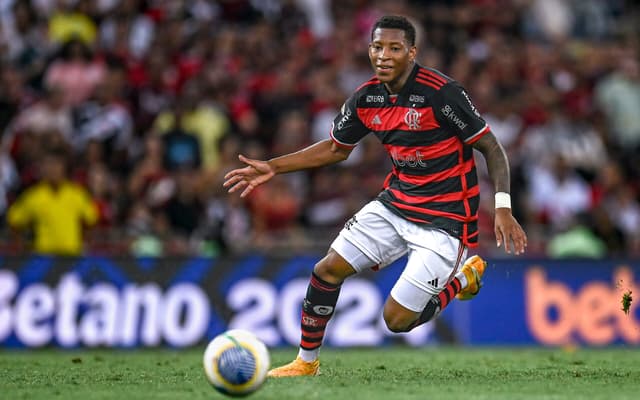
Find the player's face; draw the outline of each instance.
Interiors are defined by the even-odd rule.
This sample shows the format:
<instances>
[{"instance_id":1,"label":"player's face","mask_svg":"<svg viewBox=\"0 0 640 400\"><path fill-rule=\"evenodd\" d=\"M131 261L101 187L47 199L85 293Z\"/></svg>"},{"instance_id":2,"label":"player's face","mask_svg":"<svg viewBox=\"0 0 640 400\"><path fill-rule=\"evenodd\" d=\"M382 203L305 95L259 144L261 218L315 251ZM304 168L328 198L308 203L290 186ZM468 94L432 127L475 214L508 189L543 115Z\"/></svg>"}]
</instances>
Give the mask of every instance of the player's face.
<instances>
[{"instance_id":1,"label":"player's face","mask_svg":"<svg viewBox=\"0 0 640 400\"><path fill-rule=\"evenodd\" d=\"M372 66L378 79L382 82L393 88L394 85L402 85L410 73L416 54L416 50L415 46L410 46L406 40L404 31L400 29L377 28L373 33L372 41L369 46L369 55Z\"/></svg>"}]
</instances>

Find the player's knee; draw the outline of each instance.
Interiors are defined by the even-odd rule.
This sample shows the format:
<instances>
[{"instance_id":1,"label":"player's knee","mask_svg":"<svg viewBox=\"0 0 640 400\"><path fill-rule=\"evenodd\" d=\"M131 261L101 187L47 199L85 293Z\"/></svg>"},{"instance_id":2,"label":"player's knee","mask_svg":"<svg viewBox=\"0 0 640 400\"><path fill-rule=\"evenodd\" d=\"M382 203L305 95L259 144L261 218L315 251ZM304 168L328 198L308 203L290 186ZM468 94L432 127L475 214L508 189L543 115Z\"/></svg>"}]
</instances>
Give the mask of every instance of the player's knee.
<instances>
[{"instance_id":1,"label":"player's knee","mask_svg":"<svg viewBox=\"0 0 640 400\"><path fill-rule=\"evenodd\" d=\"M343 282L348 276L353 275L355 271L339 254L332 250L330 250L328 254L315 265L314 272L320 278L330 283L339 284Z\"/></svg>"}]
</instances>

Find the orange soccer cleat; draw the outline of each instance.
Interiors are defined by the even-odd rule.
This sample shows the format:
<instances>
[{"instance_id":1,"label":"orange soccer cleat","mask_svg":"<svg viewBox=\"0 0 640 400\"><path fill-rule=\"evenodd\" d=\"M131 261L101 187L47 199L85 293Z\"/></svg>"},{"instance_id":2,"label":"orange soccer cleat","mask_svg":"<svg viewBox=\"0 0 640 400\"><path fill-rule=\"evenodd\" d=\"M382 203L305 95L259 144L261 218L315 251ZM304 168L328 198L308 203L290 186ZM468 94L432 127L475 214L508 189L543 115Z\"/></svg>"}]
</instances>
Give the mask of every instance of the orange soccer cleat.
<instances>
[{"instance_id":1,"label":"orange soccer cleat","mask_svg":"<svg viewBox=\"0 0 640 400\"><path fill-rule=\"evenodd\" d=\"M482 277L487 264L480 256L474 255L466 260L462 268L462 272L464 273L467 280L467 286L458 293L456 297L460 300L470 300L478 294L482 285Z\"/></svg>"},{"instance_id":2,"label":"orange soccer cleat","mask_svg":"<svg viewBox=\"0 0 640 400\"><path fill-rule=\"evenodd\" d=\"M311 362L307 362L303 360L298 356L294 361L285 365L273 369L268 372L267 376L276 378L285 377L308 376L315 376L319 375L319 359Z\"/></svg>"}]
</instances>

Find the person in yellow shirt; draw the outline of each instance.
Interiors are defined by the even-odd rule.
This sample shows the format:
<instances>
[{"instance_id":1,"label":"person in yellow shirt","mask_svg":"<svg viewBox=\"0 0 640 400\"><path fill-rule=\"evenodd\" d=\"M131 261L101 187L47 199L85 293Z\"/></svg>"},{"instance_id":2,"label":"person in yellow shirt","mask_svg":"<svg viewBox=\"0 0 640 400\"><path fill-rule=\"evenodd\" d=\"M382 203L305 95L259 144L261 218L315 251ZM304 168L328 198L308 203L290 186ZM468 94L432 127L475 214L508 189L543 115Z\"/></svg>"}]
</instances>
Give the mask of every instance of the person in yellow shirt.
<instances>
[{"instance_id":1,"label":"person in yellow shirt","mask_svg":"<svg viewBox=\"0 0 640 400\"><path fill-rule=\"evenodd\" d=\"M219 140L229 131L230 123L225 113L216 107L203 101L202 96L202 91L196 80L186 83L181 97L173 109L160 113L153 123L153 130L158 134L163 135L175 129L180 129L197 138L199 144L202 164L205 169L217 169L219 161Z\"/></svg>"},{"instance_id":2,"label":"person in yellow shirt","mask_svg":"<svg viewBox=\"0 0 640 400\"><path fill-rule=\"evenodd\" d=\"M51 42L59 44L65 43L71 39L76 38L88 45L92 45L95 41L98 33L98 28L95 23L88 15L83 12L81 5L68 4L60 1L57 7L49 19L48 30L48 35Z\"/></svg>"},{"instance_id":3,"label":"person in yellow shirt","mask_svg":"<svg viewBox=\"0 0 640 400\"><path fill-rule=\"evenodd\" d=\"M93 225L97 221L98 215L97 207L86 190L80 186L68 180L66 173L66 159L62 153L52 151L45 155L41 165L41 179L38 183L24 191L9 208L7 216L8 223L12 228L20 230L32 229L34 237L33 249L36 254L75 256L82 254L83 244L83 231L85 226Z\"/></svg>"}]
</instances>

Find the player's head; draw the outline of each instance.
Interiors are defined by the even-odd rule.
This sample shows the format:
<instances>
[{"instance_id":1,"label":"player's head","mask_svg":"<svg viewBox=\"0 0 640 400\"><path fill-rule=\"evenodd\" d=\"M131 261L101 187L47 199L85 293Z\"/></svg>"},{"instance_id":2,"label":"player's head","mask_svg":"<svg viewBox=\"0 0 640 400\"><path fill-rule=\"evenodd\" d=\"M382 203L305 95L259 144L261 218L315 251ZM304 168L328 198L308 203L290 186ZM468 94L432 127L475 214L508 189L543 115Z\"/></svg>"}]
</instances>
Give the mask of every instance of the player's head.
<instances>
[{"instance_id":1,"label":"player's head","mask_svg":"<svg viewBox=\"0 0 640 400\"><path fill-rule=\"evenodd\" d=\"M415 28L405 17L399 16L385 16L376 21L372 29L371 36L371 42L369 46L369 56L373 67L377 77L382 83L391 84L407 76L408 72L412 66L416 56L416 48L415 44L416 36L416 32Z\"/></svg>"}]
</instances>

